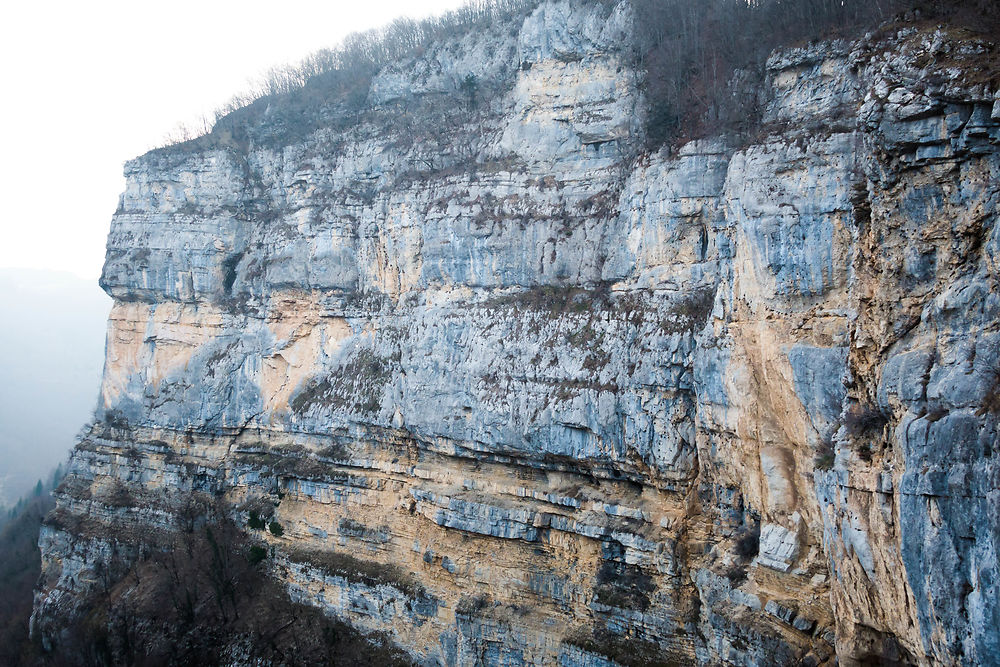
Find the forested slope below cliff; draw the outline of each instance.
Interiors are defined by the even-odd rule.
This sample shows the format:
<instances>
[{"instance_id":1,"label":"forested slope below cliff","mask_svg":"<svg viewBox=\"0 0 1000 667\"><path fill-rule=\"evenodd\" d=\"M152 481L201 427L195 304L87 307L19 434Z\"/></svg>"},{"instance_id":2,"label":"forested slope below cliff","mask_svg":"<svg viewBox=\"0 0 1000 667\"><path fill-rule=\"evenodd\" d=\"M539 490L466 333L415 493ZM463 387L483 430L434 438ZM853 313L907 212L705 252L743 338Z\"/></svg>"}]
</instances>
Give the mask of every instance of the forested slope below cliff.
<instances>
[{"instance_id":1,"label":"forested slope below cliff","mask_svg":"<svg viewBox=\"0 0 1000 667\"><path fill-rule=\"evenodd\" d=\"M147 154L126 164L127 187L112 223L102 285L114 298L98 419L80 442L42 533L43 575L37 594L32 630L55 651L81 617L104 622L88 601L114 590L107 656L143 651L145 600L140 576L179 544L211 561L217 535L231 535L233 568L198 599L229 620L224 581L247 584L246 568L287 593L296 609L314 609L390 642L419 664L867 664L992 663L1000 653L998 419L1000 412L1000 303L997 290L1000 98L987 70L995 48L967 31L915 21L851 39L829 39L773 52L755 92L760 117L752 132L698 131L699 138L650 152L649 87L635 57L636 21L633 5L548 0L502 23L443 39L376 70L365 89L317 99L307 89L237 111L208 137ZM226 663L248 664L265 629L243 625L219 640ZM270 663L295 663L294 653L270 653ZM181 597L172 623L195 608Z\"/></svg>"}]
</instances>

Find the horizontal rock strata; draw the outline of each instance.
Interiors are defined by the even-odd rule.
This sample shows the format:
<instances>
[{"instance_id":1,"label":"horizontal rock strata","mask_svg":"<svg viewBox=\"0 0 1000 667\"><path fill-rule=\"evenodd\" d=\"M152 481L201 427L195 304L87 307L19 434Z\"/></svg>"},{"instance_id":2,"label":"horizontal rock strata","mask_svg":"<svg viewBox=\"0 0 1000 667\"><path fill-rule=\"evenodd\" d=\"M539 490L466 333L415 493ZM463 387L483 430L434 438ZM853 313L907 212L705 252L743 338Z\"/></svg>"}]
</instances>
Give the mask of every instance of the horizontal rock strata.
<instances>
[{"instance_id":1,"label":"horizontal rock strata","mask_svg":"<svg viewBox=\"0 0 1000 667\"><path fill-rule=\"evenodd\" d=\"M97 563L129 563L182 524L187 501L200 493L225 500L240 526L257 515L280 530L245 529L272 554L264 563L292 596L366 631L385 632L417 662L426 665L805 664L870 662L991 664L1000 653L998 420L1000 376L997 204L1000 197L1000 100L975 77L981 45L962 36L917 31L785 50L769 59L764 125L747 146L721 135L651 155L638 153L644 131L641 80L629 53L630 10L552 0L506 30L467 36L377 74L364 113L290 141L235 141L155 151L126 164L127 187L112 224L102 285L114 297L98 420L82 438L42 536L44 567L33 623L36 632L55 644L81 596L98 583ZM473 105L459 91L470 72L485 91Z\"/></svg>"}]
</instances>

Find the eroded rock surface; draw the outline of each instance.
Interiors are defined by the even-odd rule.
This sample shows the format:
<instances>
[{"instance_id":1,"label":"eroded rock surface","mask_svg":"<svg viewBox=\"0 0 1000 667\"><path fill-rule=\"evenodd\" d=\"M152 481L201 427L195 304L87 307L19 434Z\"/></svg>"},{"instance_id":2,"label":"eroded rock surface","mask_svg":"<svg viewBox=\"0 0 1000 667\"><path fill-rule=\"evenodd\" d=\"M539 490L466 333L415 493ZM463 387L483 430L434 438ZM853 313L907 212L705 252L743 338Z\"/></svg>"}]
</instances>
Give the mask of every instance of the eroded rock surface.
<instances>
[{"instance_id":1,"label":"eroded rock surface","mask_svg":"<svg viewBox=\"0 0 1000 667\"><path fill-rule=\"evenodd\" d=\"M829 42L775 54L769 62L765 125L748 146L721 135L653 155L639 154L644 129L641 78L629 59L630 9L551 1L518 24L445 44L377 75L367 111L346 128L315 131L293 142L154 151L127 164L127 188L113 220L102 284L114 298L98 421L81 440L42 538L44 576L37 595L33 628L52 643L105 562L125 570L158 532L176 530L186 499L199 492L225 498L242 526L252 510L281 525L282 535L246 529L274 549L268 565L293 596L365 630L386 632L420 664L613 665L649 661L714 664L908 663L993 664L1000 653L998 413L1000 409L1000 321L997 283L1000 114L996 94L975 81L979 44L957 36L911 30L855 42ZM470 73L480 82L481 100L467 100L461 85Z\"/></svg>"}]
</instances>

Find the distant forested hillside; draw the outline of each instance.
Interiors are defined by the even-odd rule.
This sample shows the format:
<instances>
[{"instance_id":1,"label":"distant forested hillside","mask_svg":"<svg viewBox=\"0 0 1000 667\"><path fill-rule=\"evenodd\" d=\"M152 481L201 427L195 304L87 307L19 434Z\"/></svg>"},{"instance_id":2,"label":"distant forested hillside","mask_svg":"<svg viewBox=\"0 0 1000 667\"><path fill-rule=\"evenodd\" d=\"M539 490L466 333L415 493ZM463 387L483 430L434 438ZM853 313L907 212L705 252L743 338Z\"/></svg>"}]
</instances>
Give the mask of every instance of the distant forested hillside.
<instances>
[{"instance_id":1,"label":"distant forested hillside","mask_svg":"<svg viewBox=\"0 0 1000 667\"><path fill-rule=\"evenodd\" d=\"M38 547L39 530L43 517L55 505L50 492L61 474L61 469L51 476L48 483L38 482L35 489L16 503L15 507L0 514L0 665L30 664L34 658L39 657L38 647L32 644L28 635L28 624L33 604L33 588L40 574L40 553Z\"/></svg>"}]
</instances>

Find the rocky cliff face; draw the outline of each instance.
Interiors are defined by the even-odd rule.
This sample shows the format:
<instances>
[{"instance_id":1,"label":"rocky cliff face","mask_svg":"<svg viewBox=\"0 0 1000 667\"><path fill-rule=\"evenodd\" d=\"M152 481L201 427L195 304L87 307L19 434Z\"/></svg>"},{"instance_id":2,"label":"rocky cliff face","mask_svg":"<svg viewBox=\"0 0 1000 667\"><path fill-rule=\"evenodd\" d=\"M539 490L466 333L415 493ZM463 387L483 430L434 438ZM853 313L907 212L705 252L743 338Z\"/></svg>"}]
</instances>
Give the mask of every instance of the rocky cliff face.
<instances>
[{"instance_id":1,"label":"rocky cliff face","mask_svg":"<svg viewBox=\"0 0 1000 667\"><path fill-rule=\"evenodd\" d=\"M114 298L98 422L82 438L42 538L44 576L36 597L35 632L56 643L78 600L114 567L121 572L172 530L198 494L223 498L241 526L252 513L280 526L279 533L245 529L272 550L265 563L292 596L364 630L385 632L419 664L608 665L650 662L728 664L992 663L1000 653L1000 467L997 456L1000 373L997 206L1000 193L1000 97L977 80L982 44L944 31L906 30L891 35L785 50L769 60L764 126L747 146L721 136L653 155L639 154L644 127L641 79L629 55L630 10L552 0L512 26L442 44L415 60L382 70L371 86L368 109L351 123L296 138L155 151L126 164L127 187L113 221L102 285ZM479 83L478 99L461 86L470 73Z\"/></svg>"}]
</instances>

